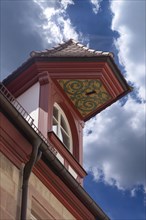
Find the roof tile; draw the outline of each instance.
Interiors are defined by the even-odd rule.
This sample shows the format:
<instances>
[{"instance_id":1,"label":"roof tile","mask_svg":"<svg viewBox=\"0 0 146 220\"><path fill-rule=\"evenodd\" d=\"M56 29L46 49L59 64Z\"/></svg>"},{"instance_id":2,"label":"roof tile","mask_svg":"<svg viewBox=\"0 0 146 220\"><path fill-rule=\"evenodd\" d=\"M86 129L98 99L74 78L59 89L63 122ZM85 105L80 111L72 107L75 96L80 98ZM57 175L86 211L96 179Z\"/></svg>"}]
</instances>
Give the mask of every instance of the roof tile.
<instances>
[{"instance_id":1,"label":"roof tile","mask_svg":"<svg viewBox=\"0 0 146 220\"><path fill-rule=\"evenodd\" d=\"M58 46L53 47L52 49L48 49L43 51L32 51L30 54L31 57L95 57L103 55L104 56L109 56L113 57L114 56L113 53L110 52L96 51L92 49L90 49L83 45L79 43L72 39L71 39L66 42L58 45Z\"/></svg>"}]
</instances>

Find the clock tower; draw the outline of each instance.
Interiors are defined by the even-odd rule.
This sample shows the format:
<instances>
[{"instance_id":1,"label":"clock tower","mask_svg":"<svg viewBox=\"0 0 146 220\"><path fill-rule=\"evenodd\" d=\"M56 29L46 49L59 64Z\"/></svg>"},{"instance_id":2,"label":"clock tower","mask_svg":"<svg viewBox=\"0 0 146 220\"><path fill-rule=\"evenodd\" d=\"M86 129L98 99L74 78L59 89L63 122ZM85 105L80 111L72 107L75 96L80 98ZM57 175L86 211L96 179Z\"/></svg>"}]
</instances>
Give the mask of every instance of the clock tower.
<instances>
[{"instance_id":1,"label":"clock tower","mask_svg":"<svg viewBox=\"0 0 146 220\"><path fill-rule=\"evenodd\" d=\"M48 154L44 149L40 147L41 154L41 158L32 169L34 174L68 211L76 219L109 219L98 206L87 194L83 189L83 179L87 173L83 167L83 131L84 123L125 95L131 90L114 61L113 54L109 52L96 51L87 48L71 39L70 40L52 49L41 51L32 51L29 59L6 79L4 80L4 84L30 116L33 120L31 127L38 129L37 132L43 136L45 141L53 148L53 154L52 159L48 159ZM32 218L37 219L41 218L35 209L32 208ZM28 151L23 149L25 156L20 160L26 162L29 158ZM50 211L54 216L53 220L57 218L55 214L58 211L56 206L56 211ZM48 197L48 203L51 207L51 198ZM61 186L65 190L61 192ZM28 139L31 137L28 134ZM41 193L38 189L38 194ZM27 216L29 216L27 209Z\"/></svg>"}]
</instances>

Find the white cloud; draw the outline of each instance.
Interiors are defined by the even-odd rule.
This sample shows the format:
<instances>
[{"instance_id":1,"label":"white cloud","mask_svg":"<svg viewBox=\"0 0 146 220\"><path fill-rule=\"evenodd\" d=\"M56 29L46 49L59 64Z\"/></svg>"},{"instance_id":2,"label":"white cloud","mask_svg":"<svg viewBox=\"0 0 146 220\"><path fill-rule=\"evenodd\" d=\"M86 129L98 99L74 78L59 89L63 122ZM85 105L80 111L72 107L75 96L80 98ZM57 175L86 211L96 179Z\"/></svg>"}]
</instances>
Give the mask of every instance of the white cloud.
<instances>
[{"instance_id":1,"label":"white cloud","mask_svg":"<svg viewBox=\"0 0 146 220\"><path fill-rule=\"evenodd\" d=\"M81 37L82 35L83 34L77 32L75 28L72 24L70 19L67 14L66 10L69 5L73 4L75 3L71 0L62 0L58 2L57 0L47 2L43 2L38 0L34 0L34 4L35 3L40 7L41 11L41 15L40 19L42 19L42 24L37 27L36 25L36 31L40 34L43 41L44 46L48 46L49 43L49 47L56 44L61 43L71 38L78 40L80 35Z\"/></svg>"},{"instance_id":2,"label":"white cloud","mask_svg":"<svg viewBox=\"0 0 146 220\"><path fill-rule=\"evenodd\" d=\"M132 5L130 1L111 1L111 9L114 15L112 22L112 30L119 32L119 38L114 40L115 45L118 50L118 56L121 63L125 67L127 80L131 81L138 89L140 98L142 98L142 103L138 103L135 98L132 98L129 94L128 100L124 106L121 106L119 101L111 106L94 118L87 122L84 131L84 165L86 169L92 173L95 180L97 181L101 180L107 184L115 186L119 189L123 190L127 189L131 190L131 196L135 196L137 191L140 189L139 186L143 186L144 191L146 187L145 160L146 162L145 135L146 131L145 126L145 106L144 102L145 96L145 32L145 1L132 1Z\"/></svg>"},{"instance_id":3,"label":"white cloud","mask_svg":"<svg viewBox=\"0 0 146 220\"><path fill-rule=\"evenodd\" d=\"M128 80L134 83L135 83L135 85L139 90L139 94L141 98L145 99L145 87L146 83L145 72L145 56L146 44L145 46L146 33L145 12L146 14L145 7L146 9L145 1L131 1L118 1L111 1L111 9L114 15L112 22L112 30L117 31L120 35L120 36L116 41L115 39L115 44L119 52L118 54L120 62L124 65L126 71L127 77Z\"/></svg>"},{"instance_id":4,"label":"white cloud","mask_svg":"<svg viewBox=\"0 0 146 220\"><path fill-rule=\"evenodd\" d=\"M65 10L67 9L68 5L73 4L75 3L71 0L61 0L61 4Z\"/></svg>"},{"instance_id":5,"label":"white cloud","mask_svg":"<svg viewBox=\"0 0 146 220\"><path fill-rule=\"evenodd\" d=\"M144 108L143 104L137 103L131 97L127 102L122 108L119 102L112 105L112 106L105 110L94 118L87 122L84 131L84 165L86 169L92 173L96 181L102 180L107 184L115 186L119 189L128 189L132 190L134 196L134 190L141 185L145 187L145 149L144 142L145 138L144 119Z\"/></svg>"},{"instance_id":6,"label":"white cloud","mask_svg":"<svg viewBox=\"0 0 146 220\"><path fill-rule=\"evenodd\" d=\"M131 190L131 196L134 197L136 196L136 189L135 188Z\"/></svg>"},{"instance_id":7,"label":"white cloud","mask_svg":"<svg viewBox=\"0 0 146 220\"><path fill-rule=\"evenodd\" d=\"M92 4L93 8L92 8L94 13L97 14L100 8L100 2L103 0L90 0L91 4Z\"/></svg>"}]
</instances>

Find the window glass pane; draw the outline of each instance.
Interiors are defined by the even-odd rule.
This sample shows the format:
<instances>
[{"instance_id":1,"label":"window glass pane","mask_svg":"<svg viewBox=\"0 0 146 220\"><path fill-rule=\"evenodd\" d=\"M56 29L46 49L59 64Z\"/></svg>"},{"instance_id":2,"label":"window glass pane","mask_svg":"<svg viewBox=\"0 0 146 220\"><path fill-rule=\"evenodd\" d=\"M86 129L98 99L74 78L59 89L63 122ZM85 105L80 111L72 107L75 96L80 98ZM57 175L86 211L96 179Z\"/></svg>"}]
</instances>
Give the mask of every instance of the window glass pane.
<instances>
[{"instance_id":1,"label":"window glass pane","mask_svg":"<svg viewBox=\"0 0 146 220\"><path fill-rule=\"evenodd\" d=\"M58 110L55 106L53 109L53 114L54 118L58 121Z\"/></svg>"},{"instance_id":2,"label":"window glass pane","mask_svg":"<svg viewBox=\"0 0 146 220\"><path fill-rule=\"evenodd\" d=\"M57 121L53 118L53 130L58 136L58 125Z\"/></svg>"},{"instance_id":3,"label":"window glass pane","mask_svg":"<svg viewBox=\"0 0 146 220\"><path fill-rule=\"evenodd\" d=\"M60 107L57 103L55 103L53 109L53 126L52 128L55 133L63 143L66 147L66 148L72 152L72 138L69 124L67 119L64 113Z\"/></svg>"},{"instance_id":4,"label":"window glass pane","mask_svg":"<svg viewBox=\"0 0 146 220\"><path fill-rule=\"evenodd\" d=\"M63 129L61 129L61 132L62 140L65 146L69 149L70 147L70 140L69 136L65 133Z\"/></svg>"},{"instance_id":5,"label":"window glass pane","mask_svg":"<svg viewBox=\"0 0 146 220\"><path fill-rule=\"evenodd\" d=\"M62 115L61 116L61 126L68 134L68 130L66 122Z\"/></svg>"}]
</instances>

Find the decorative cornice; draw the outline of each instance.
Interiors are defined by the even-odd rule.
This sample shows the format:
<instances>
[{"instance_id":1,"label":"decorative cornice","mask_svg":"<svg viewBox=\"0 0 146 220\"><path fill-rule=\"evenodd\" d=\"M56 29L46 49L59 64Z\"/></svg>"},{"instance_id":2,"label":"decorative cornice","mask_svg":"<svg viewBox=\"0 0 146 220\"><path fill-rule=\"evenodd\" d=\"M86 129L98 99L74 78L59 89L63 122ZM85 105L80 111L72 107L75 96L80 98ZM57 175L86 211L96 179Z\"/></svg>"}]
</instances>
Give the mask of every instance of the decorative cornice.
<instances>
[{"instance_id":1,"label":"decorative cornice","mask_svg":"<svg viewBox=\"0 0 146 220\"><path fill-rule=\"evenodd\" d=\"M49 77L49 73L46 71L44 71L40 73L39 72L38 77L40 84L41 85L49 83L49 79L50 81Z\"/></svg>"}]
</instances>

